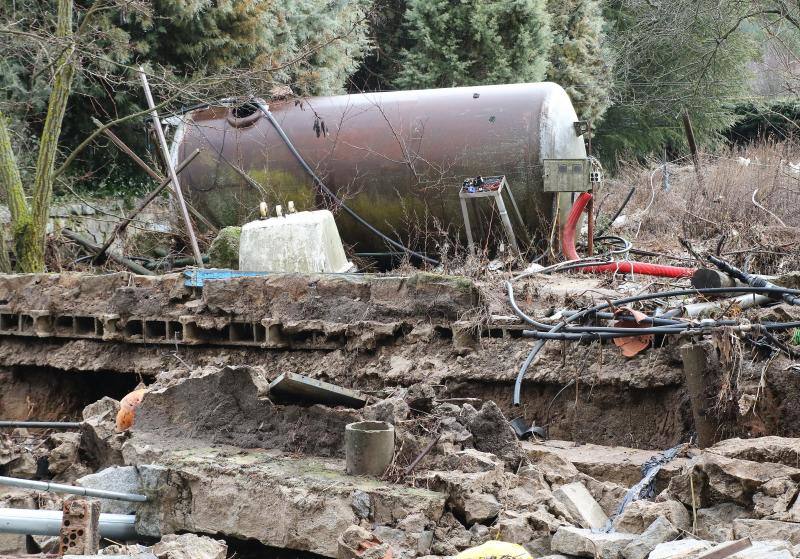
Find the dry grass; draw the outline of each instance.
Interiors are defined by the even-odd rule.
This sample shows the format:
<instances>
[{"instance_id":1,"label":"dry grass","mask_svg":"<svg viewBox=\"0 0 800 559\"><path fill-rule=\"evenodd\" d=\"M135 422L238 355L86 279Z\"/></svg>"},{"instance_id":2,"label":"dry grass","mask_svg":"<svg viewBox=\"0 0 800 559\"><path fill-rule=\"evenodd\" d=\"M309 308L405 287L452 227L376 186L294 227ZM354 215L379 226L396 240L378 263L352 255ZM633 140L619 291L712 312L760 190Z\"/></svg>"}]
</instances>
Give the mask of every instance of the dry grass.
<instances>
[{"instance_id":1,"label":"dry grass","mask_svg":"<svg viewBox=\"0 0 800 559\"><path fill-rule=\"evenodd\" d=\"M704 156L701 163L702 173L699 181L689 158L669 165L669 191L662 188L663 172L661 162L653 161L646 165L628 163L622 165L616 177L606 181L598 192L600 210L599 227L619 207L631 187L637 188L635 194L623 213L628 218L624 226L609 231L631 239L636 247L661 252L686 255L679 243L679 237L687 238L698 248L716 251L740 265L748 265L753 272L774 273L800 269L800 172L794 172L788 163L800 163L800 145L788 143L763 143L740 150L735 150ZM756 201L764 210L753 203L753 193L757 190ZM747 166L740 158L751 160Z\"/></svg>"}]
</instances>

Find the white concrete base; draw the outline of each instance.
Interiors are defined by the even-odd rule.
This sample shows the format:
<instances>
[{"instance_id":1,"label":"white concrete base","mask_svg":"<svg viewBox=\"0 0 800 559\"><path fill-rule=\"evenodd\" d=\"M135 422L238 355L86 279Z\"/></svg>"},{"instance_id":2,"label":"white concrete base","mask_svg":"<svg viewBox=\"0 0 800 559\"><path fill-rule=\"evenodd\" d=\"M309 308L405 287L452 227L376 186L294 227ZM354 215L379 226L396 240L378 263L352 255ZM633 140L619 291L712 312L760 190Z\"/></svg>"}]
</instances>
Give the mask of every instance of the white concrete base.
<instances>
[{"instance_id":1,"label":"white concrete base","mask_svg":"<svg viewBox=\"0 0 800 559\"><path fill-rule=\"evenodd\" d=\"M349 271L354 267L347 260L333 216L327 209L318 211L302 212L247 223L242 228L239 257L239 269L244 271L319 273L341 273Z\"/></svg>"}]
</instances>

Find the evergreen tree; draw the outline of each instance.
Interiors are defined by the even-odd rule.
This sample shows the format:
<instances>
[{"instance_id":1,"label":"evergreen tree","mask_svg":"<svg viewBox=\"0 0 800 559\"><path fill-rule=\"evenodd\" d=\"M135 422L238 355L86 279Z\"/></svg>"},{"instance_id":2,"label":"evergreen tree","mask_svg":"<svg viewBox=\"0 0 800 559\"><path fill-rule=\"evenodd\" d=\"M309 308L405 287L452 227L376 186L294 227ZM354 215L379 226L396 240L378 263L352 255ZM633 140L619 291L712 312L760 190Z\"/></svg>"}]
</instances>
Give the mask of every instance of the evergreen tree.
<instances>
[{"instance_id":1,"label":"evergreen tree","mask_svg":"<svg viewBox=\"0 0 800 559\"><path fill-rule=\"evenodd\" d=\"M549 0L548 9L551 16L551 27L553 35L553 46L550 53L550 64L547 71L547 79L560 85L567 91L579 117L584 120L591 120L595 125L599 123L610 102L612 55L606 44L603 31L604 21L601 9L597 0Z\"/></svg>"},{"instance_id":2,"label":"evergreen tree","mask_svg":"<svg viewBox=\"0 0 800 559\"><path fill-rule=\"evenodd\" d=\"M613 103L598 131L597 144L605 160L611 162L621 153L639 156L660 152L665 145L678 146L685 144L681 115L685 109L690 113L698 142L712 142L737 120L729 102L748 95L748 64L757 54L753 34L745 28L754 8L748 3L721 3L716 0L677 0L655 3L648 0L612 0L607 6L605 17L610 24L611 45L615 52Z\"/></svg>"},{"instance_id":3,"label":"evergreen tree","mask_svg":"<svg viewBox=\"0 0 800 559\"><path fill-rule=\"evenodd\" d=\"M545 0L409 0L404 21L404 31L411 46L401 52L401 70L394 84L406 89L541 81L545 74L551 42L549 19L545 6Z\"/></svg>"}]
</instances>

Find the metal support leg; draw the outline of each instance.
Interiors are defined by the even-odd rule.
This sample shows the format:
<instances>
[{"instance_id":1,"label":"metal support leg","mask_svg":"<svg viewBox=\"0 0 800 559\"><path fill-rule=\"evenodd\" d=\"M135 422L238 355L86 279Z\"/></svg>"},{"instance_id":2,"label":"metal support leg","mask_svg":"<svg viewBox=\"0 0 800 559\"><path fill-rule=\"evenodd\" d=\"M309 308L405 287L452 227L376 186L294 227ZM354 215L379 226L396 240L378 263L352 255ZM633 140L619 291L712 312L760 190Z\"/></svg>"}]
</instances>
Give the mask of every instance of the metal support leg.
<instances>
[{"instance_id":1,"label":"metal support leg","mask_svg":"<svg viewBox=\"0 0 800 559\"><path fill-rule=\"evenodd\" d=\"M495 199L498 209L509 243L513 248L517 256L521 254L518 246L516 240L512 225L500 192L498 192Z\"/></svg>"},{"instance_id":2,"label":"metal support leg","mask_svg":"<svg viewBox=\"0 0 800 559\"><path fill-rule=\"evenodd\" d=\"M475 256L475 250L474 243L472 235L471 226L466 200L464 197L460 197L460 202L467 239L468 247L471 255Z\"/></svg>"}]
</instances>

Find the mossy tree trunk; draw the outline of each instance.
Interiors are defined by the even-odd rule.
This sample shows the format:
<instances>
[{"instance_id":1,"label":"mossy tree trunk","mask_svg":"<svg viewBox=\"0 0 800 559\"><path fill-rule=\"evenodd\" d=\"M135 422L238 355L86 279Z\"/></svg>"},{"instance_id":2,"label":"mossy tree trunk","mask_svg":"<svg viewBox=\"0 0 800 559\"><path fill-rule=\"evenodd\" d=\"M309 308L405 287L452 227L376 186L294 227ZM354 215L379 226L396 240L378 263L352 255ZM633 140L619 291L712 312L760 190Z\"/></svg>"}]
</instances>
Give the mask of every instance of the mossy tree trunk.
<instances>
[{"instance_id":1,"label":"mossy tree trunk","mask_svg":"<svg viewBox=\"0 0 800 559\"><path fill-rule=\"evenodd\" d=\"M23 272L42 272L45 268L44 255L46 230L52 199L55 160L58 153L58 142L75 71L74 44L63 50L56 64L44 127L41 135L32 194L32 203L28 204L11 144L8 126L4 116L0 113L0 187L4 192L9 205L17 258L17 268ZM56 38L60 41L69 41L72 37L73 0L58 0ZM0 267L2 267L4 258L0 256Z\"/></svg>"}]
</instances>

